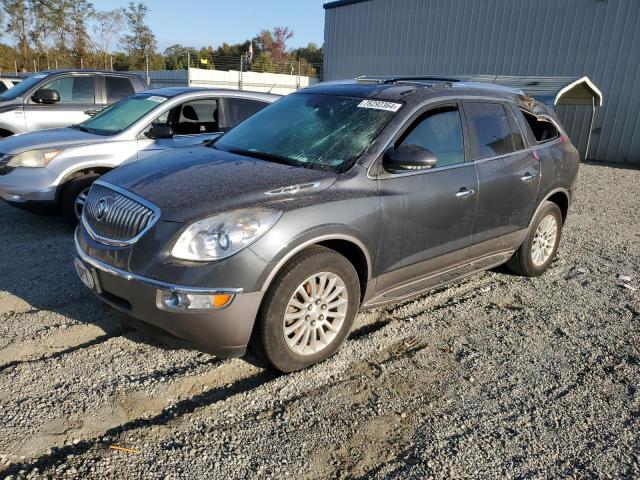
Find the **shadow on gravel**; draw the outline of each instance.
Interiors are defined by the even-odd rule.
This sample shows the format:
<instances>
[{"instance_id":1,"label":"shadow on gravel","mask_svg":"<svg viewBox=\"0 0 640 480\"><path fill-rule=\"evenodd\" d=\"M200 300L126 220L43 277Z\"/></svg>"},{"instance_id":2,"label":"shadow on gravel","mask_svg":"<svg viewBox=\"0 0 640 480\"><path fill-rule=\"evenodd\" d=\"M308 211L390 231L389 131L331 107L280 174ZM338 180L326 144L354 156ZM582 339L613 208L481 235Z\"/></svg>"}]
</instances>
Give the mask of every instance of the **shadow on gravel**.
<instances>
[{"instance_id":1,"label":"shadow on gravel","mask_svg":"<svg viewBox=\"0 0 640 480\"><path fill-rule=\"evenodd\" d=\"M240 380L228 387L219 387L211 389L177 403L165 409L160 413L150 418L136 419L108 430L99 438L91 440L82 440L76 444L52 449L51 453L40 457L31 462L13 464L4 470L0 470L0 475L6 476L18 474L22 470L29 472L37 467L41 473L47 469L63 463L71 455L77 456L85 453L95 447L107 447L115 441L115 437L138 429L164 425L182 416L193 412L199 408L215 404L235 395L251 391L276 378L279 374L266 370L250 377Z\"/></svg>"}]
</instances>

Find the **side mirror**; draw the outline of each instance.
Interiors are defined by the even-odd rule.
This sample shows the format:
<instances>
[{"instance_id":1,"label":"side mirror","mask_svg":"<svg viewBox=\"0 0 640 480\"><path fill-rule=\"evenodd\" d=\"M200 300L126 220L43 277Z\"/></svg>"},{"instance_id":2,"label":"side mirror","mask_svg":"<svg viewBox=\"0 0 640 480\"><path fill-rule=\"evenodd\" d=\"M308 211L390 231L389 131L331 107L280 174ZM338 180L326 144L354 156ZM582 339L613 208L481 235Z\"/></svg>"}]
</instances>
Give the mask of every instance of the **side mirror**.
<instances>
[{"instance_id":1,"label":"side mirror","mask_svg":"<svg viewBox=\"0 0 640 480\"><path fill-rule=\"evenodd\" d=\"M422 170L432 168L437 165L437 157L430 151L417 145L409 144L403 145L396 148L391 148L386 151L383 158L382 164L385 169L390 172L394 172L418 170Z\"/></svg>"},{"instance_id":2,"label":"side mirror","mask_svg":"<svg viewBox=\"0 0 640 480\"><path fill-rule=\"evenodd\" d=\"M173 138L174 134L173 130L167 125L158 124L154 124L148 131L144 132L145 136L152 139L164 139Z\"/></svg>"},{"instance_id":3,"label":"side mirror","mask_svg":"<svg viewBox=\"0 0 640 480\"><path fill-rule=\"evenodd\" d=\"M51 89L44 89L44 88L35 92L32 97L32 100L37 103L44 104L54 104L60 101L60 97L58 91Z\"/></svg>"}]
</instances>

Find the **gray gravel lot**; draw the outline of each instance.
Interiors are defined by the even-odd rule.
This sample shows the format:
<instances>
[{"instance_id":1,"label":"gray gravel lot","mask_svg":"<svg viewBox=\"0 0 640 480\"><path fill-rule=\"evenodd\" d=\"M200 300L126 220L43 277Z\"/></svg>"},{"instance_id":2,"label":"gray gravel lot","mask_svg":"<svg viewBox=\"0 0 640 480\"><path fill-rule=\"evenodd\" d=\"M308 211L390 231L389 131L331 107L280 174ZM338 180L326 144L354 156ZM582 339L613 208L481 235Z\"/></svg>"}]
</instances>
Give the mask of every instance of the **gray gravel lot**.
<instances>
[{"instance_id":1,"label":"gray gravel lot","mask_svg":"<svg viewBox=\"0 0 640 480\"><path fill-rule=\"evenodd\" d=\"M543 478L574 477L639 478L640 470L640 171L583 164L579 172L578 195L565 228L558 257L546 275L532 280L514 276L502 269L481 274L400 305L361 313L349 340L335 357L308 370L282 376L240 360L223 361L201 353L168 348L139 333L120 326L117 315L94 299L77 279L72 266L72 234L58 219L37 217L0 204L0 478L105 478L411 478L492 477ZM139 453L113 450L112 445L133 449Z\"/></svg>"}]
</instances>

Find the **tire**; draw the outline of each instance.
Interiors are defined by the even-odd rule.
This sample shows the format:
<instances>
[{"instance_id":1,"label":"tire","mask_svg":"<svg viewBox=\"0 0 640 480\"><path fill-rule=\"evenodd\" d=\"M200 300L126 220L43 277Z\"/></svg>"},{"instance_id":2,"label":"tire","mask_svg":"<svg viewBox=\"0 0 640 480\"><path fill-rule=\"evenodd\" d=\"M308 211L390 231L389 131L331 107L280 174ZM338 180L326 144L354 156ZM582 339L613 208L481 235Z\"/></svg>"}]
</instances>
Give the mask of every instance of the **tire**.
<instances>
[{"instance_id":1,"label":"tire","mask_svg":"<svg viewBox=\"0 0 640 480\"><path fill-rule=\"evenodd\" d=\"M360 285L358 275L354 267L346 258L332 250L321 246L314 246L293 257L279 273L266 294L257 320L254 352L263 357L276 369L286 373L302 369L322 361L336 353L348 335L360 305ZM315 293L322 293L321 284L326 291L317 301ZM296 307L291 303L302 304L306 309ZM304 300L303 291L312 301ZM292 331L287 337L285 327ZM312 290L312 283L316 285L316 292ZM287 311L290 319L284 319ZM297 335L301 337L295 342Z\"/></svg>"},{"instance_id":2,"label":"tire","mask_svg":"<svg viewBox=\"0 0 640 480\"><path fill-rule=\"evenodd\" d=\"M522 244L507 263L507 268L520 275L530 277L540 276L548 267L554 259L560 241L563 223L561 209L553 202L545 201L542 207L533 220L528 233ZM555 236L550 234L555 224Z\"/></svg>"},{"instance_id":3,"label":"tire","mask_svg":"<svg viewBox=\"0 0 640 480\"><path fill-rule=\"evenodd\" d=\"M79 196L86 192L96 179L101 176L98 174L88 174L74 178L68 181L64 186L62 194L60 206L62 215L71 226L77 225L80 219L79 215L77 213L76 203Z\"/></svg>"}]
</instances>

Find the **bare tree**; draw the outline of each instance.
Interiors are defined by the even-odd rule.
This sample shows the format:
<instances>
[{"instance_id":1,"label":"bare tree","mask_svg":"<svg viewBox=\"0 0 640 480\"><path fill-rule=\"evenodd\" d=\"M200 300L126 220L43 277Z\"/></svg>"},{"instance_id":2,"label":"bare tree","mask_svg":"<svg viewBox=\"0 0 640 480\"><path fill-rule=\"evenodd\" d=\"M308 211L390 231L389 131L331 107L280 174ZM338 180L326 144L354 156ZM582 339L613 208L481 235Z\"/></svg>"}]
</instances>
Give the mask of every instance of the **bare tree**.
<instances>
[{"instance_id":1,"label":"bare tree","mask_svg":"<svg viewBox=\"0 0 640 480\"><path fill-rule=\"evenodd\" d=\"M25 0L2 0L2 5L7 17L6 30L8 34L14 37L17 41L17 47L22 57L21 61L23 70L27 68L29 60L30 46L30 24L28 7Z\"/></svg>"},{"instance_id":2,"label":"bare tree","mask_svg":"<svg viewBox=\"0 0 640 480\"><path fill-rule=\"evenodd\" d=\"M112 44L116 38L118 38L124 28L124 15L121 9L115 9L107 11L97 11L94 16L95 23L93 27L93 31L96 37L94 41L95 46L103 62L104 68L107 68L107 62Z\"/></svg>"}]
</instances>

